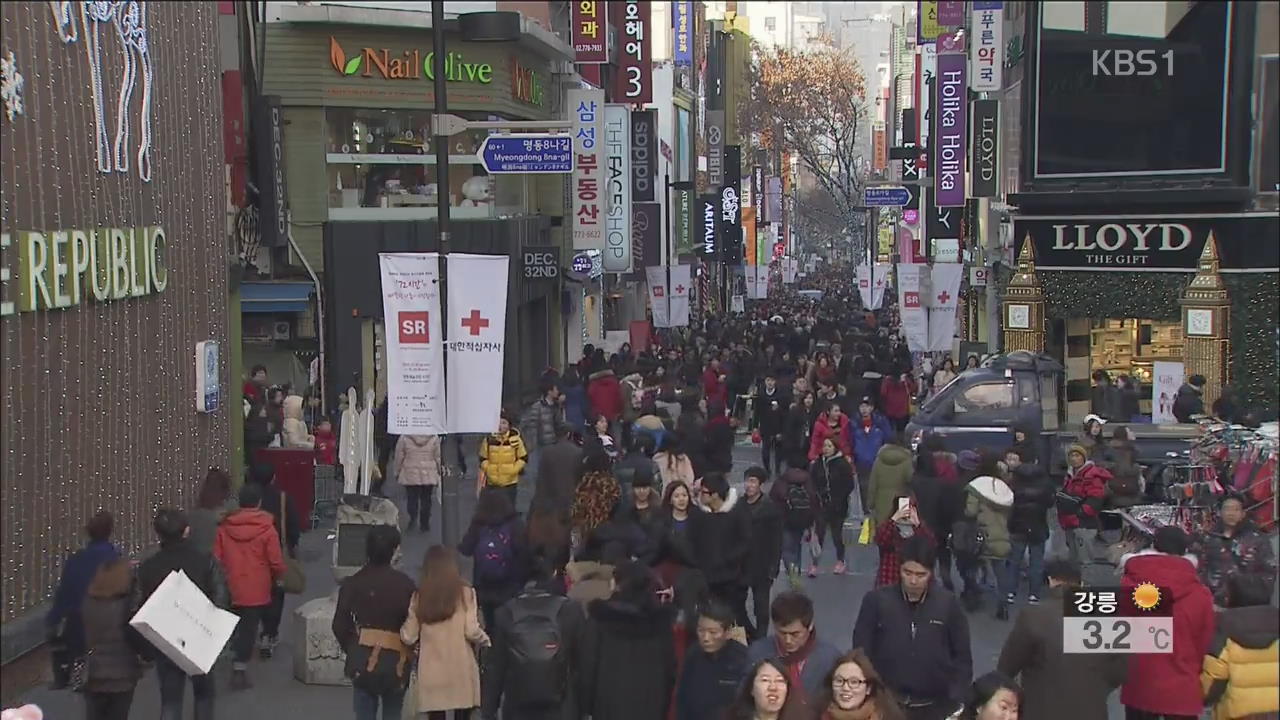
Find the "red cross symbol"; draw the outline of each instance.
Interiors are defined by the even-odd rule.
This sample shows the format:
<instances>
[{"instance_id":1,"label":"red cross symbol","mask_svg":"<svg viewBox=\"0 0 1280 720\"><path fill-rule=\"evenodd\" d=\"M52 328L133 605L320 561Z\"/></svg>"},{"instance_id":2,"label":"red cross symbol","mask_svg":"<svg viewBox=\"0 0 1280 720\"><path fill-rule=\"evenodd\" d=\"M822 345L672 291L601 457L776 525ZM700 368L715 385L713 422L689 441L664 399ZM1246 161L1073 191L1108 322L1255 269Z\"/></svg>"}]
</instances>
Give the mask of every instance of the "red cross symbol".
<instances>
[{"instance_id":1,"label":"red cross symbol","mask_svg":"<svg viewBox=\"0 0 1280 720\"><path fill-rule=\"evenodd\" d=\"M478 336L481 329L489 327L490 323L488 319L482 318L478 310L473 309L468 317L462 318L461 325L469 330L472 336Z\"/></svg>"},{"instance_id":2,"label":"red cross symbol","mask_svg":"<svg viewBox=\"0 0 1280 720\"><path fill-rule=\"evenodd\" d=\"M685 289L683 285L677 285L675 289L675 291L677 295L681 295L685 293Z\"/></svg>"},{"instance_id":3,"label":"red cross symbol","mask_svg":"<svg viewBox=\"0 0 1280 720\"><path fill-rule=\"evenodd\" d=\"M661 286L655 286L653 289L653 293L655 297L664 297L664 288Z\"/></svg>"},{"instance_id":4,"label":"red cross symbol","mask_svg":"<svg viewBox=\"0 0 1280 720\"><path fill-rule=\"evenodd\" d=\"M945 290L936 297L942 305L946 305L951 297Z\"/></svg>"}]
</instances>

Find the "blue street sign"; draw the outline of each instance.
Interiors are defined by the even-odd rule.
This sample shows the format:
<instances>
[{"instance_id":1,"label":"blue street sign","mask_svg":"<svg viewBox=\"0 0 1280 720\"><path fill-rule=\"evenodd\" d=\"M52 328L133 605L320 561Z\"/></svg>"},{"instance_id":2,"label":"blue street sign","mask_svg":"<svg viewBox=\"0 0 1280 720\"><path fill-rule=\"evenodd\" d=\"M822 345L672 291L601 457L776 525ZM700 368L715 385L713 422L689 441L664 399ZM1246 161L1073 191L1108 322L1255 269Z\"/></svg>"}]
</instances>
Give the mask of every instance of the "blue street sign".
<instances>
[{"instance_id":1,"label":"blue street sign","mask_svg":"<svg viewBox=\"0 0 1280 720\"><path fill-rule=\"evenodd\" d=\"M911 194L907 188L899 186L882 186L864 188L864 205L874 207L901 207L906 205L910 202Z\"/></svg>"},{"instance_id":2,"label":"blue street sign","mask_svg":"<svg viewBox=\"0 0 1280 720\"><path fill-rule=\"evenodd\" d=\"M543 173L571 173L573 169L572 137L567 134L513 134L509 135L490 135L485 138L476 154L489 174L509 173L520 174Z\"/></svg>"},{"instance_id":3,"label":"blue street sign","mask_svg":"<svg viewBox=\"0 0 1280 720\"><path fill-rule=\"evenodd\" d=\"M572 258L571 269L574 273L583 274L589 273L592 268L592 259L587 253L579 253Z\"/></svg>"}]
</instances>

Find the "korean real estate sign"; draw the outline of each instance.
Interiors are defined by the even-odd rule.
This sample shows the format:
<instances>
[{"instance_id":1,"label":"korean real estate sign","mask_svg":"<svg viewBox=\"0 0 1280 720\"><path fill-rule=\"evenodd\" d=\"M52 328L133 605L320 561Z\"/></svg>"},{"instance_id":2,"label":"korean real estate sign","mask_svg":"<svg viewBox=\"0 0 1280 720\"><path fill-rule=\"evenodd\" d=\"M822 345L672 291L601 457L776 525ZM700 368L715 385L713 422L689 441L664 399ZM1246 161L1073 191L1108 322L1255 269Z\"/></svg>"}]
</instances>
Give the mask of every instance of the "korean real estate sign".
<instances>
[{"instance_id":1,"label":"korean real estate sign","mask_svg":"<svg viewBox=\"0 0 1280 720\"><path fill-rule=\"evenodd\" d=\"M944 33L938 40L936 95L934 106L933 160L931 167L935 180L935 199L938 205L944 207L963 206L965 198L966 123L967 101L966 67L967 63L963 35Z\"/></svg>"},{"instance_id":2,"label":"korean real estate sign","mask_svg":"<svg viewBox=\"0 0 1280 720\"><path fill-rule=\"evenodd\" d=\"M572 236L574 249L581 250L590 249L603 250L605 242L605 170L603 162L604 122L604 91L594 89L570 89L568 93L568 104L573 122L574 168L571 178L572 217Z\"/></svg>"}]
</instances>

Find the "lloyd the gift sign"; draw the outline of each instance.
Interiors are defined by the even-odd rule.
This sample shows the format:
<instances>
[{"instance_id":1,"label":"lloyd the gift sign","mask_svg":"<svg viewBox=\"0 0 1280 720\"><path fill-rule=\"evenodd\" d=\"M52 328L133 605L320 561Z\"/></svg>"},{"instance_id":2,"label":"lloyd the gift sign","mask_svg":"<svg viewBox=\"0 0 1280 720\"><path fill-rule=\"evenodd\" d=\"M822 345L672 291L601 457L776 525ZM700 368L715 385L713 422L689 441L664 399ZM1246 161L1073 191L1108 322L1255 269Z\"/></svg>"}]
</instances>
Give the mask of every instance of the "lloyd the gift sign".
<instances>
[{"instance_id":1,"label":"lloyd the gift sign","mask_svg":"<svg viewBox=\"0 0 1280 720\"><path fill-rule=\"evenodd\" d=\"M643 104L652 101L652 67L650 53L649 21L650 17L650 2L645 0L614 3L615 11L621 12L619 27L621 42L616 79L615 98L627 103Z\"/></svg>"},{"instance_id":2,"label":"lloyd the gift sign","mask_svg":"<svg viewBox=\"0 0 1280 720\"><path fill-rule=\"evenodd\" d=\"M1194 272L1210 232L1214 235L1218 244L1221 268L1225 271L1275 271L1280 265L1280 215L1273 213L1243 213L1223 216L1186 215L1136 216L1065 216L1049 217L1031 216L1015 218L1013 230L1020 246L1028 237L1035 243L1036 265L1040 269Z\"/></svg>"},{"instance_id":3,"label":"lloyd the gift sign","mask_svg":"<svg viewBox=\"0 0 1280 720\"><path fill-rule=\"evenodd\" d=\"M973 115L973 137L971 181L973 197L994 197L997 193L999 171L998 162L998 101L991 99L976 100L972 103Z\"/></svg>"}]
</instances>

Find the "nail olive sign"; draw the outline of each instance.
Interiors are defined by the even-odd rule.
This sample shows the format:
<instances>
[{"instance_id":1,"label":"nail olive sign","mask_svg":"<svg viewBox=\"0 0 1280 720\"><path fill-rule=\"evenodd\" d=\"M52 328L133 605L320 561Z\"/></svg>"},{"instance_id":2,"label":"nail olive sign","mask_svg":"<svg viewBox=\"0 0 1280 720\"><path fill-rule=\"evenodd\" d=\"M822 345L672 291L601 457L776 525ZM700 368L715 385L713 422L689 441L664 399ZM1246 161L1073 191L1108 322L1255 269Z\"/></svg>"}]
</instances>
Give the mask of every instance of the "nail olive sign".
<instances>
[{"instance_id":1,"label":"nail olive sign","mask_svg":"<svg viewBox=\"0 0 1280 720\"><path fill-rule=\"evenodd\" d=\"M404 50L394 54L389 48L362 47L353 55L349 56L332 35L330 41L330 58L333 69L343 76L379 77L390 80L434 80L434 52L423 53L418 49ZM445 60L445 76L449 82L492 83L493 64L467 62L462 52L447 52Z\"/></svg>"}]
</instances>

